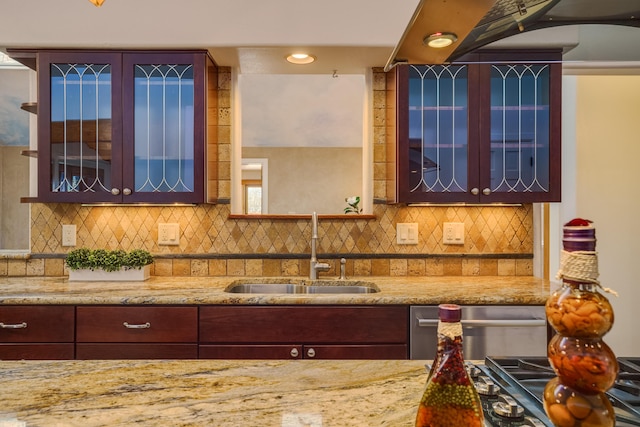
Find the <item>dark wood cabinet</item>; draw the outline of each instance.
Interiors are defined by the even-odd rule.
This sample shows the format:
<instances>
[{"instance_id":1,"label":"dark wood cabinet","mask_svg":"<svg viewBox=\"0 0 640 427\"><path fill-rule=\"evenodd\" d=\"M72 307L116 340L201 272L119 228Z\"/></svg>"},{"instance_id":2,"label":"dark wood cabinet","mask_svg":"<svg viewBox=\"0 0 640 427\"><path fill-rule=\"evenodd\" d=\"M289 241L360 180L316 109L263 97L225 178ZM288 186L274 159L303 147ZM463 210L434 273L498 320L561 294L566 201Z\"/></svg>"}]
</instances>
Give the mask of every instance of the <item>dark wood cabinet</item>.
<instances>
[{"instance_id":1,"label":"dark wood cabinet","mask_svg":"<svg viewBox=\"0 0 640 427\"><path fill-rule=\"evenodd\" d=\"M217 68L206 51L92 51L38 50L29 52L15 50L10 53L30 65L29 55L34 56L38 78L38 193L36 202L176 203L200 203L206 200L205 176L209 102L217 103Z\"/></svg>"},{"instance_id":2,"label":"dark wood cabinet","mask_svg":"<svg viewBox=\"0 0 640 427\"><path fill-rule=\"evenodd\" d=\"M198 307L160 307L80 306L76 314L77 329L76 334L76 359L135 359L139 358L152 359L197 358L198 322Z\"/></svg>"},{"instance_id":3,"label":"dark wood cabinet","mask_svg":"<svg viewBox=\"0 0 640 427\"><path fill-rule=\"evenodd\" d=\"M377 359L403 359L407 357L407 308L402 306L203 306L200 310L200 358L262 358Z\"/></svg>"},{"instance_id":4,"label":"dark wood cabinet","mask_svg":"<svg viewBox=\"0 0 640 427\"><path fill-rule=\"evenodd\" d=\"M406 359L408 355L408 306L231 306L89 306L0 306L0 359L262 359Z\"/></svg>"},{"instance_id":5,"label":"dark wood cabinet","mask_svg":"<svg viewBox=\"0 0 640 427\"><path fill-rule=\"evenodd\" d=\"M523 203L560 201L561 87L561 53L557 51L516 52L512 51L484 51L467 56L458 62L444 65L400 65L395 68L397 131L395 191L397 202L410 203L433 202L504 203Z\"/></svg>"},{"instance_id":6,"label":"dark wood cabinet","mask_svg":"<svg viewBox=\"0 0 640 427\"><path fill-rule=\"evenodd\" d=\"M70 306L0 306L0 359L74 359L74 340L75 336L74 307Z\"/></svg>"}]
</instances>

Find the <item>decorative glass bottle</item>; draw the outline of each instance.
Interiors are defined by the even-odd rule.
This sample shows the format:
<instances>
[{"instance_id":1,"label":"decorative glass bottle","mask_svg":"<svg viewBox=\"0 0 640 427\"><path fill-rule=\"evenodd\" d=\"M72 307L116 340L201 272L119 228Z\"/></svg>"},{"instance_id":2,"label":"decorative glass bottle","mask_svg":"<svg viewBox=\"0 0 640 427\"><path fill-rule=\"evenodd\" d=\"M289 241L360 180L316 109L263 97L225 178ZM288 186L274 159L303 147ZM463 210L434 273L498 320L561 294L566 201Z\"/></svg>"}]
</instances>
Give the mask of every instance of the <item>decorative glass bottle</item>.
<instances>
[{"instance_id":1,"label":"decorative glass bottle","mask_svg":"<svg viewBox=\"0 0 640 427\"><path fill-rule=\"evenodd\" d=\"M428 376L425 390L419 405L416 420L416 427L440 427L451 426L482 427L484 423L483 413L479 396L467 370L464 362L462 345L463 341L461 319L461 307L453 304L443 304L439 306L438 345L436 356Z\"/></svg>"},{"instance_id":2,"label":"decorative glass bottle","mask_svg":"<svg viewBox=\"0 0 640 427\"><path fill-rule=\"evenodd\" d=\"M615 413L604 392L612 386L618 373L618 365L615 355L601 338L613 327L614 317L612 307L607 298L599 292L595 230L590 221L577 218L567 223L563 229L563 250L558 278L562 279L562 286L549 297L546 304L547 319L557 333L550 342L548 348L549 360L557 376L546 385L543 398L545 411L555 426L579 427L584 426L615 426Z\"/></svg>"}]
</instances>

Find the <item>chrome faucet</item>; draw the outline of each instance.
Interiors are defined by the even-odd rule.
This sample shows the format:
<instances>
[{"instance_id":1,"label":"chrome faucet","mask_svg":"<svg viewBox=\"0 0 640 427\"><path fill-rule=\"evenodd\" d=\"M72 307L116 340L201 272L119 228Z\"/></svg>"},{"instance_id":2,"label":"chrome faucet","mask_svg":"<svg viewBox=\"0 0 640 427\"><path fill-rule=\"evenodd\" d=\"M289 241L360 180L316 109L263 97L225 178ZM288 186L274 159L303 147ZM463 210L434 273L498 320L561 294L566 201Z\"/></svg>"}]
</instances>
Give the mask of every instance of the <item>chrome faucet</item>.
<instances>
[{"instance_id":1,"label":"chrome faucet","mask_svg":"<svg viewBox=\"0 0 640 427\"><path fill-rule=\"evenodd\" d=\"M318 279L318 272L323 271L327 271L331 268L328 263L318 262L317 257L317 252L318 226L318 217L316 212L312 212L312 225L311 248L310 271L310 279L314 280Z\"/></svg>"}]
</instances>

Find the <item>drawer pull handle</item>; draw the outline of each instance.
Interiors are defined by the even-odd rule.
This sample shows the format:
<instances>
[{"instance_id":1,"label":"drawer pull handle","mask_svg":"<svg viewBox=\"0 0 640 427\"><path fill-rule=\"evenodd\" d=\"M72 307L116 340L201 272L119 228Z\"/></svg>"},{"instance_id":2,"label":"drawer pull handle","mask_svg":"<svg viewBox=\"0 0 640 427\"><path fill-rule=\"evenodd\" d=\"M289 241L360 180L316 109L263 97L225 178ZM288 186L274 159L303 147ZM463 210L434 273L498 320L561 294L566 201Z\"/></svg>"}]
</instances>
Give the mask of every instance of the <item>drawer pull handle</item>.
<instances>
[{"instance_id":1,"label":"drawer pull handle","mask_svg":"<svg viewBox=\"0 0 640 427\"><path fill-rule=\"evenodd\" d=\"M129 324L128 322L124 322L123 324L126 328L131 329L147 329L151 327L151 323L147 322L143 324Z\"/></svg>"},{"instance_id":2,"label":"drawer pull handle","mask_svg":"<svg viewBox=\"0 0 640 427\"><path fill-rule=\"evenodd\" d=\"M27 328L27 324L28 323L24 322L17 324L7 324L0 322L0 328L5 329L22 329Z\"/></svg>"}]
</instances>

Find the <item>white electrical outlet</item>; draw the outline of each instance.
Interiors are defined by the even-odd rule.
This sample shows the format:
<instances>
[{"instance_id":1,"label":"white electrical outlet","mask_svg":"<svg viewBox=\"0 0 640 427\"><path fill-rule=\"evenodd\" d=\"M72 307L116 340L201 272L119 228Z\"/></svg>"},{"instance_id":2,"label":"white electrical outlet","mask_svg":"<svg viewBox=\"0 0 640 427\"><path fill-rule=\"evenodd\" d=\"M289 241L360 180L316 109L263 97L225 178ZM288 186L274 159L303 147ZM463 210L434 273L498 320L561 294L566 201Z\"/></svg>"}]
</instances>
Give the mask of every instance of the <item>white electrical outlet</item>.
<instances>
[{"instance_id":1,"label":"white electrical outlet","mask_svg":"<svg viewBox=\"0 0 640 427\"><path fill-rule=\"evenodd\" d=\"M62 246L76 246L76 225L70 224L72 225L62 225Z\"/></svg>"},{"instance_id":2,"label":"white electrical outlet","mask_svg":"<svg viewBox=\"0 0 640 427\"><path fill-rule=\"evenodd\" d=\"M398 223L396 229L397 227L397 244L418 244L418 223Z\"/></svg>"},{"instance_id":3,"label":"white electrical outlet","mask_svg":"<svg viewBox=\"0 0 640 427\"><path fill-rule=\"evenodd\" d=\"M158 226L158 245L179 245L180 235L180 228L178 223L160 223Z\"/></svg>"},{"instance_id":4,"label":"white electrical outlet","mask_svg":"<svg viewBox=\"0 0 640 427\"><path fill-rule=\"evenodd\" d=\"M445 222L443 225L443 244L457 244L461 245L464 244L464 223Z\"/></svg>"}]
</instances>

